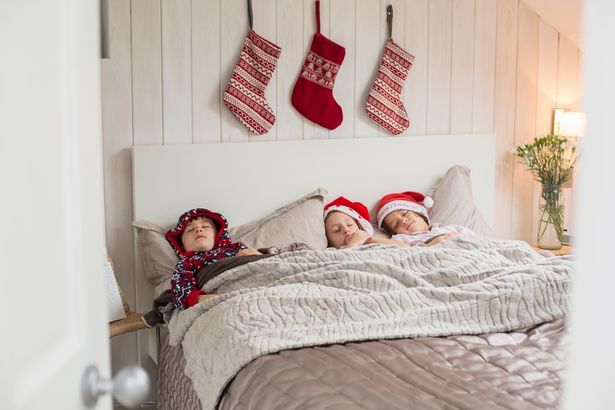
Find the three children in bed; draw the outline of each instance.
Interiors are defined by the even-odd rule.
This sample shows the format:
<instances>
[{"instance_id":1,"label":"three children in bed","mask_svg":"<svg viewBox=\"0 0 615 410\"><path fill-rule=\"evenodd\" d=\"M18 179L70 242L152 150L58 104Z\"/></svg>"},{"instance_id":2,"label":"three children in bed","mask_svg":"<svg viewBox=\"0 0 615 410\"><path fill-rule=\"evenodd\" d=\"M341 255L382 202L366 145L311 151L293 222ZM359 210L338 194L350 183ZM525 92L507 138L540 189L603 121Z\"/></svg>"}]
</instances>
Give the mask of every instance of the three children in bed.
<instances>
[{"instance_id":1,"label":"three children in bed","mask_svg":"<svg viewBox=\"0 0 615 410\"><path fill-rule=\"evenodd\" d=\"M437 224L430 225L427 209L432 203L431 199L416 192L401 192L387 195L380 199L377 208L378 228L382 228L390 235L392 239L374 236L374 230L371 224L368 209L361 202L353 202L343 197L339 197L325 206L324 211L325 232L329 245L336 248L353 248L372 243L388 244L403 247L418 245L434 245L456 234L474 235L470 229L456 225L441 226ZM215 295L207 294L197 286L196 275L200 270L217 261L229 257L261 254L258 250L249 248L241 242L232 242L228 234L228 222L221 214L202 208L198 208L187 211L180 216L177 225L166 234L166 238L175 251L179 258L171 279L171 291L174 305L180 309L186 309Z\"/></svg>"},{"instance_id":2,"label":"three children in bed","mask_svg":"<svg viewBox=\"0 0 615 410\"><path fill-rule=\"evenodd\" d=\"M391 239L373 236L374 232L366 206L359 202L353 202L343 197L339 197L324 207L324 216L325 230L329 246L337 248L354 248L364 244L377 243L389 244L404 247L417 245L432 246L458 234L469 235L475 235L470 229L457 225L442 226L438 224L431 224L429 218L427 209L433 205L433 200L417 192L406 192L389 194L381 198L377 206L377 216L378 228L383 228L386 233L390 235Z\"/></svg>"}]
</instances>

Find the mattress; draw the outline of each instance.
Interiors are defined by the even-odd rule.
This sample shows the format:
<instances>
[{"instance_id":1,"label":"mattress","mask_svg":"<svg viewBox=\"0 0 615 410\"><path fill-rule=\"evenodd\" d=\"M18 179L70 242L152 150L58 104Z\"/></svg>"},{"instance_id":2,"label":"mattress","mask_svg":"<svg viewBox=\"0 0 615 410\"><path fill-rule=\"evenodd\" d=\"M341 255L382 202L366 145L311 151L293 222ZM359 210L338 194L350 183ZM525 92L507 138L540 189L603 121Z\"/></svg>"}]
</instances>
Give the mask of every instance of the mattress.
<instances>
[{"instance_id":1,"label":"mattress","mask_svg":"<svg viewBox=\"0 0 615 410\"><path fill-rule=\"evenodd\" d=\"M565 320L559 319L525 329L503 333L494 333L472 336L427 337L359 342L287 350L259 357L243 368L227 386L217 407L222 410L243 409L291 410L296 409L549 409L558 407L561 390L561 373L564 367L566 341ZM184 373L185 362L181 346L171 347L165 338L162 344L159 371L159 410L202 409L190 379Z\"/></svg>"}]
</instances>

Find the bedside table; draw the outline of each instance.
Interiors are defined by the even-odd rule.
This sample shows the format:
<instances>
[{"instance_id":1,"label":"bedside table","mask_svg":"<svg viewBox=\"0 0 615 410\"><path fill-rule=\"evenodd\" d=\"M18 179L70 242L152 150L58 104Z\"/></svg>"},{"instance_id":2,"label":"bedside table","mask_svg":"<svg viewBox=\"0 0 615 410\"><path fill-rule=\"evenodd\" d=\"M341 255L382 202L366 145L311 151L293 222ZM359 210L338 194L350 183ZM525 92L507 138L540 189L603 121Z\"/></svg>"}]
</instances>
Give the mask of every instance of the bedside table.
<instances>
[{"instance_id":1,"label":"bedside table","mask_svg":"<svg viewBox=\"0 0 615 410\"><path fill-rule=\"evenodd\" d=\"M552 253L556 256L561 256L570 254L574 253L574 248L570 245L563 245L561 249L555 250L551 250L539 248L536 244L531 244L532 248L539 250L547 251Z\"/></svg>"},{"instance_id":2,"label":"bedside table","mask_svg":"<svg viewBox=\"0 0 615 410\"><path fill-rule=\"evenodd\" d=\"M127 317L113 322L109 322L110 337L111 337L138 330L142 329L146 329L147 327L141 318L142 318L142 314L135 312L131 311L127 313Z\"/></svg>"}]
</instances>

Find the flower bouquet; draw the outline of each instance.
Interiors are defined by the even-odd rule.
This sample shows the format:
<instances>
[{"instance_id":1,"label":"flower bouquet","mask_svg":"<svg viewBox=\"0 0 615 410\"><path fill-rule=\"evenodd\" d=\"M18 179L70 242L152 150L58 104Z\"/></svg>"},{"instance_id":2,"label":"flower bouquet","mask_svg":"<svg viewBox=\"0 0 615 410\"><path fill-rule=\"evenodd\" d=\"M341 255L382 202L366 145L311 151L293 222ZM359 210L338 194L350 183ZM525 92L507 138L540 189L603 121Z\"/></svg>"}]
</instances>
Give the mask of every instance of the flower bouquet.
<instances>
[{"instance_id":1,"label":"flower bouquet","mask_svg":"<svg viewBox=\"0 0 615 410\"><path fill-rule=\"evenodd\" d=\"M576 159L575 154L575 148L567 149L567 139L557 135L546 135L535 138L533 142L520 146L516 148L515 155L520 158L525 168L532 173L534 177L542 186L539 227L537 237L538 246L545 249L561 249L563 238L563 211L561 187L572 175Z\"/></svg>"}]
</instances>

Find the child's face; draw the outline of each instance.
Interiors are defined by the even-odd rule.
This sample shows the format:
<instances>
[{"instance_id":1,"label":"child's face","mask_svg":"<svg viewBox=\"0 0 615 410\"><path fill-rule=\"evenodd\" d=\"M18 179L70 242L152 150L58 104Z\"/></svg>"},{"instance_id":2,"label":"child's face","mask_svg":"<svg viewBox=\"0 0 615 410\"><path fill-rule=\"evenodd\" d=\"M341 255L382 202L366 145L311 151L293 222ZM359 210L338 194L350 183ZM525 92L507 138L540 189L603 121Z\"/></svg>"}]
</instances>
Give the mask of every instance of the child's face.
<instances>
[{"instance_id":1,"label":"child's face","mask_svg":"<svg viewBox=\"0 0 615 410\"><path fill-rule=\"evenodd\" d=\"M189 222L182 234L181 239L185 251L208 251L212 249L217 235L217 231L216 226L211 219L204 217L196 217Z\"/></svg>"},{"instance_id":2,"label":"child's face","mask_svg":"<svg viewBox=\"0 0 615 410\"><path fill-rule=\"evenodd\" d=\"M330 245L336 248L340 248L345 245L346 245L352 234L360 229L358 225L354 219L342 212L334 211L329 214L325 220L325 228L326 236Z\"/></svg>"},{"instance_id":3,"label":"child's face","mask_svg":"<svg viewBox=\"0 0 615 410\"><path fill-rule=\"evenodd\" d=\"M412 211L402 209L394 211L389 214L384 218L383 223L384 227L390 232L397 234L408 234L427 231L429 230L429 226L425 221L422 216Z\"/></svg>"}]
</instances>

